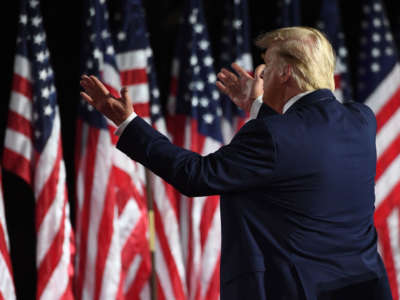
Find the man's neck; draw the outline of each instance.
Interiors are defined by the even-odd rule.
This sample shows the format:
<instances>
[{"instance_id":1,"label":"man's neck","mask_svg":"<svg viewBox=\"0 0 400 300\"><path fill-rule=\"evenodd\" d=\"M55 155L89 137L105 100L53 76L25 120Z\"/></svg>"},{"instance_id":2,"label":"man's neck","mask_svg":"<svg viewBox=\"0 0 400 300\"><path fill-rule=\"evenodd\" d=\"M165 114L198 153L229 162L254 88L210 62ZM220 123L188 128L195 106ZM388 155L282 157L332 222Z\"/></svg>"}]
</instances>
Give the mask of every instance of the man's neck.
<instances>
[{"instance_id":1,"label":"man's neck","mask_svg":"<svg viewBox=\"0 0 400 300\"><path fill-rule=\"evenodd\" d=\"M277 95L277 97L271 101L271 99L264 99L263 97L263 102L280 114L283 114L285 105L288 101L297 95L306 92L299 89L292 89L288 92L284 91L281 95Z\"/></svg>"}]
</instances>

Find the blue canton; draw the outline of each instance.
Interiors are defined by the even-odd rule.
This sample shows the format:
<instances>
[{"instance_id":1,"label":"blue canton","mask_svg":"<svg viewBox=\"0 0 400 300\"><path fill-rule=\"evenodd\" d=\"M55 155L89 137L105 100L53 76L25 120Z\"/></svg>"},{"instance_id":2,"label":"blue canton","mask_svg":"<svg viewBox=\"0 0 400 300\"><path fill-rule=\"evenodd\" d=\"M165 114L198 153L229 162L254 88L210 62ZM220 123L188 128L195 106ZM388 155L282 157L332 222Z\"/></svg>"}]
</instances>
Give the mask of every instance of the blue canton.
<instances>
[{"instance_id":1,"label":"blue canton","mask_svg":"<svg viewBox=\"0 0 400 300\"><path fill-rule=\"evenodd\" d=\"M375 89L380 85L382 81L394 67L397 61L397 57L396 50L388 21L381 1L377 0L365 0L362 7L363 12L363 16L361 20L361 36L358 75L358 83L356 100L363 103Z\"/></svg>"},{"instance_id":2,"label":"blue canton","mask_svg":"<svg viewBox=\"0 0 400 300\"><path fill-rule=\"evenodd\" d=\"M19 19L19 27L16 53L25 58L30 62L31 70L31 80L33 91L33 144L37 152L42 152L52 131L55 115L57 108L57 97L54 82L54 75L53 70L50 64L50 55L47 46L46 39L46 35L44 30L39 1L35 0L26 1L21 1L21 7Z\"/></svg>"},{"instance_id":3,"label":"blue canton","mask_svg":"<svg viewBox=\"0 0 400 300\"><path fill-rule=\"evenodd\" d=\"M177 50L175 56L175 60L179 61L177 95L175 113L187 115L196 120L198 124L198 131L205 136L208 136L222 143L223 141L220 124L220 119L222 116L222 112L219 101L220 95L215 85L216 79L215 71L213 66L214 62L211 54L209 38L204 20L203 9L200 0L188 0L184 12L184 18L180 27L180 32L178 36Z\"/></svg>"}]
</instances>

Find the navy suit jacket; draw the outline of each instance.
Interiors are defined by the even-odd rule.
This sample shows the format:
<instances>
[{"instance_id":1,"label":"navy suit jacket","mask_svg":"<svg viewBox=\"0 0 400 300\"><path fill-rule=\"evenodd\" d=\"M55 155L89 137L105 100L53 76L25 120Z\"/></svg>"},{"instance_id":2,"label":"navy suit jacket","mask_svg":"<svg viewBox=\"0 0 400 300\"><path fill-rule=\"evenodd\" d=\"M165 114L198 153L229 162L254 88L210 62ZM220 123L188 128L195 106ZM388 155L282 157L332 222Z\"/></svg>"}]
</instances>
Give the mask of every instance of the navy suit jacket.
<instances>
[{"instance_id":1,"label":"navy suit jacket","mask_svg":"<svg viewBox=\"0 0 400 300\"><path fill-rule=\"evenodd\" d=\"M374 181L376 162L375 138L376 124L374 115L368 107L359 103L340 104L329 90L317 90L299 99L283 116L263 104L256 119L247 122L235 136L231 143L204 157L171 144L167 138L156 131L139 117L134 119L127 127L120 138L117 146L122 151L154 172L188 196L195 196L217 194L221 195L222 248L221 253L221 299L286 299L290 300L345 299L358 287L363 292L367 286L371 288L367 294L370 299L382 300L391 299L385 270L377 250L377 235L373 224L374 204ZM254 275L260 283L254 289L248 278ZM350 294L339 294L347 289Z\"/></svg>"}]
</instances>

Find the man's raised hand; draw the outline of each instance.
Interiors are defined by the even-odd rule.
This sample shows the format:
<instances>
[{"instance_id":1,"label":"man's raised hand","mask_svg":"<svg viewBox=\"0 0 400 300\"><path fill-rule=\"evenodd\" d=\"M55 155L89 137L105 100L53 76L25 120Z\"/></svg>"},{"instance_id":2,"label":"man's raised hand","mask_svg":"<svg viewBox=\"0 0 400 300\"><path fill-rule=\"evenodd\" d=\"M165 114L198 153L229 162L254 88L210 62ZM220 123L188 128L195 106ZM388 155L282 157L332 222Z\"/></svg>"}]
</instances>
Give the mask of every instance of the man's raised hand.
<instances>
[{"instance_id":1,"label":"man's raised hand","mask_svg":"<svg viewBox=\"0 0 400 300\"><path fill-rule=\"evenodd\" d=\"M237 72L238 76L224 68L217 74L219 80L216 84L220 91L225 94L239 107L245 111L250 111L251 105L255 99L263 94L263 83L262 74L265 67L263 64L258 66L255 71L254 77L252 76L245 70L235 63L233 63L232 68Z\"/></svg>"},{"instance_id":2,"label":"man's raised hand","mask_svg":"<svg viewBox=\"0 0 400 300\"><path fill-rule=\"evenodd\" d=\"M91 76L83 75L80 82L85 91L80 93L81 95L87 102L112 121L118 126L126 119L128 118L133 111L132 103L128 95L126 87L121 89L121 98L117 98L111 95L109 91L95 76Z\"/></svg>"}]
</instances>

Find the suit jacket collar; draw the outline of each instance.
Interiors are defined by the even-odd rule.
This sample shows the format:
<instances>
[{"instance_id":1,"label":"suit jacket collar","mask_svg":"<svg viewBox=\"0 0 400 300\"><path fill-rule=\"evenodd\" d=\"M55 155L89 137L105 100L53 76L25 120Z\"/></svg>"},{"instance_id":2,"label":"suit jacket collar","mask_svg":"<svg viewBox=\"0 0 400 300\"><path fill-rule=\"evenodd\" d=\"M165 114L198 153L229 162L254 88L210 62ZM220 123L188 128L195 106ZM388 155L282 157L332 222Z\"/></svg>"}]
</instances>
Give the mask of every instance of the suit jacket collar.
<instances>
[{"instance_id":1,"label":"suit jacket collar","mask_svg":"<svg viewBox=\"0 0 400 300\"><path fill-rule=\"evenodd\" d=\"M291 106L285 113L289 113L298 109L303 106L312 104L317 102L324 101L328 99L331 99L335 97L330 89L318 89L302 97Z\"/></svg>"},{"instance_id":2,"label":"suit jacket collar","mask_svg":"<svg viewBox=\"0 0 400 300\"><path fill-rule=\"evenodd\" d=\"M289 113L298 109L303 106L312 104L317 102L324 101L328 99L334 99L335 97L330 89L318 89L302 97L291 106L285 113ZM278 115L278 113L270 107L264 103L261 107L257 116L257 118L261 118L274 115Z\"/></svg>"}]
</instances>

